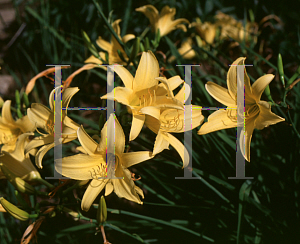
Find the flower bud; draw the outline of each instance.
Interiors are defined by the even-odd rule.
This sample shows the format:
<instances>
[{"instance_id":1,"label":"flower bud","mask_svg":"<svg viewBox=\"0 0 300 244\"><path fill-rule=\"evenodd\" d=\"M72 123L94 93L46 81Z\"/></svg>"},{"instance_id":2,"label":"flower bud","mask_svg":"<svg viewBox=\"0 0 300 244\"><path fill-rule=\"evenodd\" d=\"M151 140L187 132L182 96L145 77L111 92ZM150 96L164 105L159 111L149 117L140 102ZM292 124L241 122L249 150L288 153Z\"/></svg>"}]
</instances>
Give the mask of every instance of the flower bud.
<instances>
[{"instance_id":1,"label":"flower bud","mask_svg":"<svg viewBox=\"0 0 300 244\"><path fill-rule=\"evenodd\" d=\"M282 58L280 52L278 55L277 66L278 64L278 69L280 77L280 79L283 85L284 88L285 86L284 76L283 65Z\"/></svg>"},{"instance_id":2,"label":"flower bud","mask_svg":"<svg viewBox=\"0 0 300 244\"><path fill-rule=\"evenodd\" d=\"M13 216L13 217L22 221L26 221L30 216L26 211L20 209L6 200L2 197L0 198L0 202L4 209Z\"/></svg>"},{"instance_id":3,"label":"flower bud","mask_svg":"<svg viewBox=\"0 0 300 244\"><path fill-rule=\"evenodd\" d=\"M23 100L26 107L29 107L30 103L29 102L28 96L25 92L23 95Z\"/></svg>"},{"instance_id":4,"label":"flower bud","mask_svg":"<svg viewBox=\"0 0 300 244\"><path fill-rule=\"evenodd\" d=\"M91 43L90 39L86 33L86 32L82 30L82 34L84 41L87 46L89 50L92 54L93 55L97 58L101 57L100 56L97 50L93 44Z\"/></svg>"},{"instance_id":5,"label":"flower bud","mask_svg":"<svg viewBox=\"0 0 300 244\"><path fill-rule=\"evenodd\" d=\"M104 196L101 196L100 201L98 206L97 215L97 222L100 224L104 223L106 221L107 217L107 209L105 200Z\"/></svg>"},{"instance_id":6,"label":"flower bud","mask_svg":"<svg viewBox=\"0 0 300 244\"><path fill-rule=\"evenodd\" d=\"M32 186L23 180L19 177L18 177L11 172L5 165L1 164L0 163L0 167L2 172L12 185L20 192L30 194L35 194L36 192L33 186Z\"/></svg>"},{"instance_id":7,"label":"flower bud","mask_svg":"<svg viewBox=\"0 0 300 244\"><path fill-rule=\"evenodd\" d=\"M134 60L134 59L137 55L139 51L140 45L140 39L138 36L135 40L134 44L133 45L130 57L129 61L130 59L130 61Z\"/></svg>"},{"instance_id":8,"label":"flower bud","mask_svg":"<svg viewBox=\"0 0 300 244\"><path fill-rule=\"evenodd\" d=\"M0 108L3 106L4 102L5 101L1 98L3 97L0 97Z\"/></svg>"}]
</instances>

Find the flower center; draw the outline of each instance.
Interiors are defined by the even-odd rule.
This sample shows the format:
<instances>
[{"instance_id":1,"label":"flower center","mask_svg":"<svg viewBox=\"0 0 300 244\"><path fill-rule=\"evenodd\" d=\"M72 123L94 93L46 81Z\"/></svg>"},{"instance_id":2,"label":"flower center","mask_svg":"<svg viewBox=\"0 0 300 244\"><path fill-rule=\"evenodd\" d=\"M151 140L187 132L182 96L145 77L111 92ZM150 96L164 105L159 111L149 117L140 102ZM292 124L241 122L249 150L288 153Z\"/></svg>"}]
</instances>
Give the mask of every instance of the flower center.
<instances>
[{"instance_id":1,"label":"flower center","mask_svg":"<svg viewBox=\"0 0 300 244\"><path fill-rule=\"evenodd\" d=\"M150 91L150 89L148 89L148 94L144 94L140 96L139 97L139 104L140 108L147 107L145 106L150 106L154 103L156 102L156 97L155 90L153 90L153 95Z\"/></svg>"},{"instance_id":2,"label":"flower center","mask_svg":"<svg viewBox=\"0 0 300 244\"><path fill-rule=\"evenodd\" d=\"M9 134L8 132L8 134L4 132L2 133L0 133L0 143L2 144L6 144L15 143L18 137L21 133L21 130L19 129L11 129Z\"/></svg>"},{"instance_id":3,"label":"flower center","mask_svg":"<svg viewBox=\"0 0 300 244\"><path fill-rule=\"evenodd\" d=\"M55 125L54 122L54 117L52 120L51 116L46 122L46 130L50 135L54 135L55 130L54 125ZM65 117L65 114L63 114L61 118L61 121L63 121ZM64 126L63 122L62 125L63 126Z\"/></svg>"},{"instance_id":4,"label":"flower center","mask_svg":"<svg viewBox=\"0 0 300 244\"><path fill-rule=\"evenodd\" d=\"M256 104L254 104L250 106L247 108L246 106L245 111L246 109L245 117L246 119L249 118L256 116L259 112L260 110L258 105Z\"/></svg>"},{"instance_id":5,"label":"flower center","mask_svg":"<svg viewBox=\"0 0 300 244\"><path fill-rule=\"evenodd\" d=\"M106 155L107 163L103 162L102 162L91 170L89 171L91 175L92 179L101 180L104 178L105 178L109 179L113 177L112 172L114 172L116 167L116 165L118 162L119 161L117 156L115 155L114 157L114 154L109 153L107 154Z\"/></svg>"},{"instance_id":6,"label":"flower center","mask_svg":"<svg viewBox=\"0 0 300 244\"><path fill-rule=\"evenodd\" d=\"M181 115L178 110L174 109L168 109L163 112L160 117L161 126L159 127L164 131L179 131L183 129L184 125L184 123L180 116Z\"/></svg>"}]
</instances>

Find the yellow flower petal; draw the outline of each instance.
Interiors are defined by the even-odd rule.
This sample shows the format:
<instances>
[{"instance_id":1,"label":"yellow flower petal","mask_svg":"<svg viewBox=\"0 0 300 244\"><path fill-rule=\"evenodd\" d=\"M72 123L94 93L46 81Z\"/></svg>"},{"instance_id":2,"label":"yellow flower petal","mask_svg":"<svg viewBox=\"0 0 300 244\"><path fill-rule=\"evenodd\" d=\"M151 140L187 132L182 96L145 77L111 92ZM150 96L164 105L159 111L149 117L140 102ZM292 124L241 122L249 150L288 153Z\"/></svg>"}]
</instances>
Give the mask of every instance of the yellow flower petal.
<instances>
[{"instance_id":1,"label":"yellow flower petal","mask_svg":"<svg viewBox=\"0 0 300 244\"><path fill-rule=\"evenodd\" d=\"M80 143L86 152L90 155L94 155L96 151L98 145L85 131L83 127L84 126L82 126L78 128L77 133L78 139L80 142Z\"/></svg>"},{"instance_id":2,"label":"yellow flower petal","mask_svg":"<svg viewBox=\"0 0 300 244\"><path fill-rule=\"evenodd\" d=\"M156 29L155 27L157 22L158 22L159 17L159 13L157 9L154 6L150 5L147 5L140 7L134 10L144 13L147 18L149 19L152 29L152 31L155 31Z\"/></svg>"},{"instance_id":3,"label":"yellow flower petal","mask_svg":"<svg viewBox=\"0 0 300 244\"><path fill-rule=\"evenodd\" d=\"M50 109L45 106L41 104L33 103L30 108L27 109L27 114L30 120L36 127L41 128L46 131L49 132L49 128L47 125L47 121L54 120L54 114Z\"/></svg>"},{"instance_id":4,"label":"yellow flower petal","mask_svg":"<svg viewBox=\"0 0 300 244\"><path fill-rule=\"evenodd\" d=\"M143 114L133 114L132 123L129 139L129 141L131 141L135 139L139 134L144 124L145 119L145 115Z\"/></svg>"},{"instance_id":5,"label":"yellow flower petal","mask_svg":"<svg viewBox=\"0 0 300 244\"><path fill-rule=\"evenodd\" d=\"M101 99L115 100L116 101L125 105L129 105L129 100L131 97L133 93L132 90L125 87L115 87L113 91L101 97Z\"/></svg>"},{"instance_id":6,"label":"yellow flower petal","mask_svg":"<svg viewBox=\"0 0 300 244\"><path fill-rule=\"evenodd\" d=\"M94 156L83 154L75 154L77 155L62 158L62 160L56 160L55 165L56 171L64 176L68 177L72 179L81 180L87 180L100 177L102 176L100 176L102 172L96 173L100 170L102 170L102 165L106 165L105 159L104 156L99 156L101 155Z\"/></svg>"},{"instance_id":7,"label":"yellow flower petal","mask_svg":"<svg viewBox=\"0 0 300 244\"><path fill-rule=\"evenodd\" d=\"M102 61L94 56L95 55L92 55L83 62L85 63L90 63L97 64L101 65L102 63Z\"/></svg>"},{"instance_id":8,"label":"yellow flower petal","mask_svg":"<svg viewBox=\"0 0 300 244\"><path fill-rule=\"evenodd\" d=\"M129 71L125 68L123 66L117 65L115 67L114 65L114 70L119 76L123 82L126 88L131 89L132 91L133 87L132 85L133 83L133 77Z\"/></svg>"},{"instance_id":9,"label":"yellow flower petal","mask_svg":"<svg viewBox=\"0 0 300 244\"><path fill-rule=\"evenodd\" d=\"M108 180L92 180L84 194L83 198L82 199L81 206L82 210L87 211L88 211L96 198L99 194L104 188Z\"/></svg>"},{"instance_id":10,"label":"yellow flower petal","mask_svg":"<svg viewBox=\"0 0 300 244\"><path fill-rule=\"evenodd\" d=\"M33 132L35 130L35 126L34 125L30 120L28 116L26 115L19 119L15 122L16 126L18 126L21 130L21 131L25 133L26 132Z\"/></svg>"},{"instance_id":11,"label":"yellow flower petal","mask_svg":"<svg viewBox=\"0 0 300 244\"><path fill-rule=\"evenodd\" d=\"M139 111L142 113L146 115L152 116L153 117L159 120L160 116L160 109L156 107L150 106L148 106L143 108Z\"/></svg>"},{"instance_id":12,"label":"yellow flower petal","mask_svg":"<svg viewBox=\"0 0 300 244\"><path fill-rule=\"evenodd\" d=\"M69 103L71 99L79 90L77 87L71 87L73 88L68 88L63 91L62 96L62 107L68 107Z\"/></svg>"},{"instance_id":13,"label":"yellow flower petal","mask_svg":"<svg viewBox=\"0 0 300 244\"><path fill-rule=\"evenodd\" d=\"M96 42L98 46L102 49L106 51L108 51L112 49L112 45L108 42L104 40L99 36Z\"/></svg>"},{"instance_id":14,"label":"yellow flower petal","mask_svg":"<svg viewBox=\"0 0 300 244\"><path fill-rule=\"evenodd\" d=\"M163 136L161 131L159 131L156 137L153 150L153 155L159 154L161 152L165 149L168 149L169 151L169 143Z\"/></svg>"},{"instance_id":15,"label":"yellow flower petal","mask_svg":"<svg viewBox=\"0 0 300 244\"><path fill-rule=\"evenodd\" d=\"M29 153L32 149L39 147L43 145L49 144L54 142L54 137L52 135L48 135L46 136L36 137L28 143L25 147L25 154Z\"/></svg>"},{"instance_id":16,"label":"yellow flower petal","mask_svg":"<svg viewBox=\"0 0 300 244\"><path fill-rule=\"evenodd\" d=\"M101 140L98 147L97 152L106 155L107 139L108 138L111 140L113 140L115 149L115 153L118 157L120 154L121 156L124 151L125 147L125 136L122 128L117 118L114 117L114 115L110 115L110 119L106 122L101 131ZM110 128L111 130L108 129Z\"/></svg>"},{"instance_id":17,"label":"yellow flower petal","mask_svg":"<svg viewBox=\"0 0 300 244\"><path fill-rule=\"evenodd\" d=\"M227 84L229 92L230 96L231 94L232 99L236 101L237 93L237 65L243 65L245 60L245 58L241 57L234 61L230 67L227 76Z\"/></svg>"},{"instance_id":18,"label":"yellow flower petal","mask_svg":"<svg viewBox=\"0 0 300 244\"><path fill-rule=\"evenodd\" d=\"M188 166L189 162L189 154L187 150L181 142L175 137L169 133L162 133L163 137L172 145L179 154L183 162L183 168L187 166Z\"/></svg>"},{"instance_id":19,"label":"yellow flower petal","mask_svg":"<svg viewBox=\"0 0 300 244\"><path fill-rule=\"evenodd\" d=\"M134 182L131 178L131 174L129 170L125 169L120 165L118 165L115 172L115 176L118 177L123 177L123 179L115 179L111 180L114 187L114 191L118 197L122 198L126 198L126 199L137 203L142 204L142 203L136 191Z\"/></svg>"},{"instance_id":20,"label":"yellow flower petal","mask_svg":"<svg viewBox=\"0 0 300 244\"><path fill-rule=\"evenodd\" d=\"M38 168L42 168L43 167L42 164L42 160L44 156L48 151L54 147L54 143L52 143L41 147L37 153L35 157L35 162Z\"/></svg>"},{"instance_id":21,"label":"yellow flower petal","mask_svg":"<svg viewBox=\"0 0 300 244\"><path fill-rule=\"evenodd\" d=\"M4 102L2 109L2 114L1 112L3 123L13 124L14 126L15 122L12 116L10 106L11 108L11 102L12 101L8 100Z\"/></svg>"},{"instance_id":22,"label":"yellow flower petal","mask_svg":"<svg viewBox=\"0 0 300 244\"><path fill-rule=\"evenodd\" d=\"M176 99L181 102L184 103L185 103L188 98L190 94L191 90L190 86L188 84L184 83L183 87L180 90L176 95L175 98Z\"/></svg>"},{"instance_id":23,"label":"yellow flower petal","mask_svg":"<svg viewBox=\"0 0 300 244\"><path fill-rule=\"evenodd\" d=\"M217 131L222 129L226 129L230 128L237 127L236 114L236 109L231 110L231 112L228 108L228 110L219 110L212 113L208 118L208 122L207 122L203 124L198 132L199 135L203 135L212 132Z\"/></svg>"},{"instance_id":24,"label":"yellow flower petal","mask_svg":"<svg viewBox=\"0 0 300 244\"><path fill-rule=\"evenodd\" d=\"M78 124L71 119L67 116L65 116L62 122L63 122L64 127L66 126L74 130L76 134L77 129L80 127L79 124Z\"/></svg>"},{"instance_id":25,"label":"yellow flower petal","mask_svg":"<svg viewBox=\"0 0 300 244\"><path fill-rule=\"evenodd\" d=\"M250 148L251 140L255 124L255 117L252 117L246 121L245 128L245 137L242 132L240 135L240 145L241 151L243 155L248 162L250 162Z\"/></svg>"},{"instance_id":26,"label":"yellow flower petal","mask_svg":"<svg viewBox=\"0 0 300 244\"><path fill-rule=\"evenodd\" d=\"M131 34L126 34L128 35L124 35L122 39L123 43L126 43L131 40L135 38L135 35Z\"/></svg>"},{"instance_id":27,"label":"yellow flower petal","mask_svg":"<svg viewBox=\"0 0 300 244\"><path fill-rule=\"evenodd\" d=\"M112 183L108 182L105 187L105 196L106 196L110 195L113 191L114 188L113 187Z\"/></svg>"},{"instance_id":28,"label":"yellow flower petal","mask_svg":"<svg viewBox=\"0 0 300 244\"><path fill-rule=\"evenodd\" d=\"M145 125L151 130L157 134L160 128L160 121L151 116L147 116L146 114L145 121Z\"/></svg>"},{"instance_id":29,"label":"yellow flower petal","mask_svg":"<svg viewBox=\"0 0 300 244\"><path fill-rule=\"evenodd\" d=\"M261 77L254 82L252 86L252 91L255 98L257 102L260 100L262 94L269 83L273 80L274 76L275 75L269 74L268 74Z\"/></svg>"},{"instance_id":30,"label":"yellow flower petal","mask_svg":"<svg viewBox=\"0 0 300 244\"><path fill-rule=\"evenodd\" d=\"M258 103L260 111L258 116L256 120L255 121L255 128L260 130L271 125L284 121L285 119L271 112L271 106L268 102L262 101L261 101Z\"/></svg>"},{"instance_id":31,"label":"yellow flower petal","mask_svg":"<svg viewBox=\"0 0 300 244\"><path fill-rule=\"evenodd\" d=\"M133 81L133 90L136 92L156 86L158 82L155 78L159 77L159 67L157 59L151 51L147 51L149 52L143 52L140 62L137 69L135 77Z\"/></svg>"},{"instance_id":32,"label":"yellow flower petal","mask_svg":"<svg viewBox=\"0 0 300 244\"><path fill-rule=\"evenodd\" d=\"M153 156L151 152L147 151L141 151L139 152L133 152L123 153L120 159L121 163L122 164L124 168L126 168L130 167L139 163L150 159L154 157Z\"/></svg>"},{"instance_id":33,"label":"yellow flower petal","mask_svg":"<svg viewBox=\"0 0 300 244\"><path fill-rule=\"evenodd\" d=\"M205 86L205 87L207 91L210 95L221 103L229 107L236 107L236 100L233 99L230 95L227 89L220 86L212 82L207 82Z\"/></svg>"}]
</instances>

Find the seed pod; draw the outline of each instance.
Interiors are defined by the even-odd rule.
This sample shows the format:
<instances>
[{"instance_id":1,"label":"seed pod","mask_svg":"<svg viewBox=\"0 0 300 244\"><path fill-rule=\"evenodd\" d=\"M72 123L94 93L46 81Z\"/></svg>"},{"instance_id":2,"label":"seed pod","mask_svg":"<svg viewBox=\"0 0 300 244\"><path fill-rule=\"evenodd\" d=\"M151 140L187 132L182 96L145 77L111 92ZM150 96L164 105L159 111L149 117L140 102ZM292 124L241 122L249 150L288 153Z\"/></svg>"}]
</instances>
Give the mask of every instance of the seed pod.
<instances>
[{"instance_id":1,"label":"seed pod","mask_svg":"<svg viewBox=\"0 0 300 244\"><path fill-rule=\"evenodd\" d=\"M2 197L0 197L0 202L3 208L15 218L21 220L21 221L25 221L31 216L25 211L20 209L8 201L6 200Z\"/></svg>"},{"instance_id":2,"label":"seed pod","mask_svg":"<svg viewBox=\"0 0 300 244\"><path fill-rule=\"evenodd\" d=\"M106 221L107 217L107 209L105 200L104 196L101 196L100 201L98 206L97 215L97 222L100 224L104 223Z\"/></svg>"}]
</instances>

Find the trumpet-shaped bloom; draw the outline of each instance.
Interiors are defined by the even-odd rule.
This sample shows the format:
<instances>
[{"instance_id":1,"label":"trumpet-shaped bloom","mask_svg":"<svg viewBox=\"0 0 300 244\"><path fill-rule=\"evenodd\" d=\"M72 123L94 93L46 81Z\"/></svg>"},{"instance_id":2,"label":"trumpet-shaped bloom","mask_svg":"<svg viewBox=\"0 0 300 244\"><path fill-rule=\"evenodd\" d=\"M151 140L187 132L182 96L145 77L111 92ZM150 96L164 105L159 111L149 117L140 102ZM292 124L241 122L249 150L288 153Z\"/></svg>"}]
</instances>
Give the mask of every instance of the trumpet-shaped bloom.
<instances>
[{"instance_id":1,"label":"trumpet-shaped bloom","mask_svg":"<svg viewBox=\"0 0 300 244\"><path fill-rule=\"evenodd\" d=\"M109 195L113 190L120 198L124 198L142 204L138 194L143 197L143 193L141 189L135 185L130 172L127 168L138 163L145 161L153 157L151 153L147 151L124 153L125 143L125 136L122 128L117 119L114 120L114 116L112 114L104 126L101 132L101 139L99 144L94 141L84 130L83 127L78 128L78 138L84 150L81 150L86 154L79 154L72 156L63 158L61 162L56 163L56 170L66 177L78 180L87 180L92 179L83 197L81 205L83 210L88 211L98 194L105 188L105 195ZM111 155L107 155L107 141L108 136L112 141L115 136L115 177L122 177L122 179L104 179L108 170L111 170L107 167L106 158L108 159L108 166L110 166ZM116 130L114 135L113 127Z\"/></svg>"},{"instance_id":2,"label":"trumpet-shaped bloom","mask_svg":"<svg viewBox=\"0 0 300 244\"><path fill-rule=\"evenodd\" d=\"M104 50L108 52L108 60L107 60L109 64L116 64L114 63L121 64L127 64L120 57L118 53L118 49L121 52L125 60L129 59L128 58L125 52L116 39L113 35L112 35L110 43L104 40L99 36L97 41L96 42L99 47ZM131 34L124 35L122 39L120 35L120 30L119 23L121 22L121 18L113 22L112 26L114 30L122 42L125 43L135 38L135 35ZM87 63L102 64L101 60L92 55L84 62ZM104 60L106 60L106 53L101 51L102 52L99 52L100 57Z\"/></svg>"},{"instance_id":3,"label":"trumpet-shaped bloom","mask_svg":"<svg viewBox=\"0 0 300 244\"><path fill-rule=\"evenodd\" d=\"M201 109L197 109L197 106L191 105L184 106L184 110L180 110L171 108L161 108L159 118L155 118L151 116L146 115L145 125L150 129L157 134L156 140L154 146L153 155L160 153L163 149L168 149L170 143L174 147L181 157L183 162L183 167L187 166L189 162L189 157L184 157L185 153L187 155L189 154L183 144L175 137L171 133L179 133L192 130L198 126L203 122L204 118L201 113ZM179 101L184 104L190 93L190 85L184 84L180 91L176 94L175 99ZM164 78L160 78L160 80L165 79L168 84L170 82ZM190 113L186 117L186 113L189 109ZM188 128L184 123L192 125ZM182 79L182 83L184 82Z\"/></svg>"},{"instance_id":4,"label":"trumpet-shaped bloom","mask_svg":"<svg viewBox=\"0 0 300 244\"><path fill-rule=\"evenodd\" d=\"M190 59L194 58L196 54L192 47L192 39L190 36L187 40L182 43L180 48L178 48L178 53L185 59ZM168 62L173 62L176 58L173 56L171 56L168 60Z\"/></svg>"},{"instance_id":5,"label":"trumpet-shaped bloom","mask_svg":"<svg viewBox=\"0 0 300 244\"><path fill-rule=\"evenodd\" d=\"M31 135L34 135L34 133L25 133L21 135L20 135L17 140L16 142L16 146L13 152L8 152L2 149L0 157L0 162L4 164L12 173L18 177L22 178L24 180L31 180L40 179L41 177L39 173L33 165L31 161L28 153L24 155L24 149L27 142L27 137ZM0 172L2 176L4 175Z\"/></svg>"},{"instance_id":6,"label":"trumpet-shaped bloom","mask_svg":"<svg viewBox=\"0 0 300 244\"><path fill-rule=\"evenodd\" d=\"M0 117L0 144L4 144L1 149L7 152L12 152L15 148L17 139L20 134L27 132L32 132L35 130L35 126L30 121L28 117L29 116L24 116L16 121L14 120L12 116L10 106L11 108L11 102L12 101L8 100L4 102L2 109L2 117Z\"/></svg>"},{"instance_id":7,"label":"trumpet-shaped bloom","mask_svg":"<svg viewBox=\"0 0 300 244\"><path fill-rule=\"evenodd\" d=\"M35 158L35 162L38 167L42 169L42 160L44 156L50 149L54 147L54 94L55 90L53 90L50 95L49 98L50 109L47 107L41 104L34 103L27 111L28 116L31 122L35 124L37 128L43 129L47 134L43 134L42 136L34 138L33 140L26 145L25 149L26 153L35 148L42 146L38 151ZM77 130L79 125L69 118L66 110L62 110L62 143L66 143L71 141L77 138ZM62 107L68 107L70 101L74 94L80 90L77 88L66 88L62 94Z\"/></svg>"},{"instance_id":8,"label":"trumpet-shaped bloom","mask_svg":"<svg viewBox=\"0 0 300 244\"><path fill-rule=\"evenodd\" d=\"M231 38L239 42L245 41L247 44L252 39L256 43L257 41L258 27L257 23L253 22L247 22L245 27L242 22L238 21L232 17L228 15L219 11L215 17L215 23L206 22L202 23L199 19L195 22L190 25L195 27L197 32L203 40L204 40L209 44L213 44L218 29L219 37L222 41Z\"/></svg>"},{"instance_id":9,"label":"trumpet-shaped bloom","mask_svg":"<svg viewBox=\"0 0 300 244\"><path fill-rule=\"evenodd\" d=\"M144 13L145 15L149 20L151 25L152 31L154 31L156 34L159 28L160 32L160 36L163 36L178 28L183 29L181 30L186 31L186 27L182 23L188 23L190 22L186 19L182 18L174 20L175 15L176 13L176 9L174 8L170 8L169 6L165 6L161 11L161 13L159 13L157 9L152 5L146 5L136 9L136 11L138 11Z\"/></svg>"},{"instance_id":10,"label":"trumpet-shaped bloom","mask_svg":"<svg viewBox=\"0 0 300 244\"><path fill-rule=\"evenodd\" d=\"M119 75L125 86L126 87L116 87L112 92L101 97L101 99L107 99L114 100L127 106L132 113L133 117L129 140L134 140L139 134L144 124L146 114L150 115L158 119L160 115L160 108L165 107L169 107L182 110L183 106L181 102L171 96L170 97L170 92L180 85L182 81L179 76L172 77L169 81L170 85L164 84L165 83L158 84L159 70L159 65L157 60L151 51L147 52L143 52L141 59L134 78L128 70L121 66L115 66L115 72Z\"/></svg>"},{"instance_id":11,"label":"trumpet-shaped bloom","mask_svg":"<svg viewBox=\"0 0 300 244\"><path fill-rule=\"evenodd\" d=\"M215 36L216 36L216 28L215 24L213 24L209 22L205 22L203 23L199 22L195 22L190 25L195 26L195 28L197 32L204 41L209 44L213 44Z\"/></svg>"},{"instance_id":12,"label":"trumpet-shaped bloom","mask_svg":"<svg viewBox=\"0 0 300 244\"><path fill-rule=\"evenodd\" d=\"M249 38L252 37L255 43L257 40L258 26L255 22L253 23L247 22L245 26L246 27L244 27L242 22L240 22L228 15L221 12L217 12L219 13L214 17L216 18L216 22L215 24L217 28L221 28L220 37L222 39L228 39L228 37L232 38L240 42L244 40L247 42L251 39Z\"/></svg>"},{"instance_id":13,"label":"trumpet-shaped bloom","mask_svg":"<svg viewBox=\"0 0 300 244\"><path fill-rule=\"evenodd\" d=\"M284 119L271 112L271 107L269 103L261 100L261 96L266 87L273 79L275 75L269 74L265 75L256 80L252 86L251 86L249 78L245 70L244 76L245 94L245 140L240 140L242 152L246 160L250 162L250 145L253 131L255 128L260 130L268 126L285 120ZM245 58L238 58L229 69L227 76L227 83L228 89L222 87L212 82L208 82L205 87L209 94L221 103L229 107L225 110L219 110L211 114L208 118L208 122L204 123L198 132L201 135L223 129L232 128L237 126L237 65L243 65Z\"/></svg>"}]
</instances>

